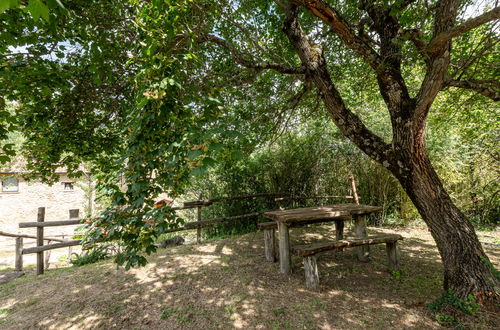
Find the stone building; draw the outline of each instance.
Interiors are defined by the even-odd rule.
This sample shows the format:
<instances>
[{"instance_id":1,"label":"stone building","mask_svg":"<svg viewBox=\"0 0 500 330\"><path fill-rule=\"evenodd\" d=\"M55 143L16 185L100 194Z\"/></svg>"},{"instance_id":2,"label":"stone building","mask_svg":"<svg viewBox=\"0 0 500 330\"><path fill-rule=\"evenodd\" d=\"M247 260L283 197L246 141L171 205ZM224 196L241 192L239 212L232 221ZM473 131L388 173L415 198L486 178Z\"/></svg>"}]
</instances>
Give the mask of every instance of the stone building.
<instances>
[{"instance_id":1,"label":"stone building","mask_svg":"<svg viewBox=\"0 0 500 330\"><path fill-rule=\"evenodd\" d=\"M29 222L36 221L37 217L37 211L39 207L45 207L45 221L58 220L66 220L70 218L81 217L85 217L89 211L93 209L93 197L91 191L92 184L90 180L82 179L78 180L70 179L64 170L56 172L59 177L59 181L51 185L46 184L37 179L26 181L18 171L13 170L0 172L0 231L16 233L20 232L18 225L19 222ZM57 229L57 233L61 231L62 227L47 227L47 232Z\"/></svg>"}]
</instances>

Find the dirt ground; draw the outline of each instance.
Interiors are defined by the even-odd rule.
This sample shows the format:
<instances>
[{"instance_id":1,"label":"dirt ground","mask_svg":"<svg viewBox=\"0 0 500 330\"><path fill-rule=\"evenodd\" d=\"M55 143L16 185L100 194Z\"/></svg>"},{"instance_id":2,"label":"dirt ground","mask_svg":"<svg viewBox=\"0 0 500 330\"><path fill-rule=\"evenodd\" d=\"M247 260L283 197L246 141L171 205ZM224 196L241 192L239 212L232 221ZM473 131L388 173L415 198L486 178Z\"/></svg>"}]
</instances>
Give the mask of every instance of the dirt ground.
<instances>
[{"instance_id":1,"label":"dirt ground","mask_svg":"<svg viewBox=\"0 0 500 330\"><path fill-rule=\"evenodd\" d=\"M79 267L53 270L42 276L27 275L0 286L0 329L109 329L113 328L130 329L384 329L432 329L441 327L426 305L440 296L442 284L442 266L434 243L427 230L420 228L405 228L391 229L369 228L369 233L398 233L406 237L400 245L402 274L388 274L385 247L380 244L372 247L372 260L366 264L356 261L354 249L324 254L318 259L321 287L319 291L305 289L301 258L292 258L294 273L288 277L279 273L279 263L269 263L264 260L263 234L259 233L160 250L144 268L127 271L118 268L110 261ZM334 230L328 225L291 230L292 244L334 238ZM464 317L461 321L463 328L484 329L496 329L500 323L499 314L483 311L473 316ZM498 268L500 261L500 249L493 245L484 245L493 264ZM479 234L498 242L500 235L498 231Z\"/></svg>"}]
</instances>

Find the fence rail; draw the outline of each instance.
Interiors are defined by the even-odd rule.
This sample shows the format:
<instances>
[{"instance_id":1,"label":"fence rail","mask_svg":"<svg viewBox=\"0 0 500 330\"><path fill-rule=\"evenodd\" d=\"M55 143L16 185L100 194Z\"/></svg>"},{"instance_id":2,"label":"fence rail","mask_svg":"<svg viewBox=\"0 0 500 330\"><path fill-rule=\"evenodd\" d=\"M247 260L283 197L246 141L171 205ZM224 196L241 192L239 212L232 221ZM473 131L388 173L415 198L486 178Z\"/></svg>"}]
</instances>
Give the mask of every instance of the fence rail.
<instances>
[{"instance_id":1,"label":"fence rail","mask_svg":"<svg viewBox=\"0 0 500 330\"><path fill-rule=\"evenodd\" d=\"M0 231L0 236L16 237L15 251L16 249L16 261L15 259L16 270L22 270L22 255L36 253L37 258L36 275L44 274L44 264L48 265L50 254L50 250L60 248L69 247L70 249L68 254L71 255L71 246L81 245L81 240L77 239L70 240L60 239L53 237L44 237L44 228L58 226L77 225L81 223L81 219L74 219L45 222L45 208L41 206L38 210L36 222L25 222L19 223L19 228L36 228L37 232L36 236L20 234L13 234ZM291 200L324 199L353 199L357 205L359 201L356 189L354 178L350 176L349 181L350 182L352 195L340 196L331 195L323 196L294 196L286 194L266 193L238 196L234 196L206 199L202 199L202 195L198 200L184 202L182 206L172 207L172 210L197 209L197 221L185 223L183 227L167 230L166 233L178 232L179 231L197 229L197 242L201 242L201 228L209 227L216 223L231 221L258 216L266 211L255 212L242 215L202 220L201 213L202 208L220 202L238 200L242 200L261 197L274 197L275 201ZM36 239L36 247L23 248L23 238ZM49 251L46 256L45 264L44 262L44 251ZM43 245L44 241L48 241L49 245ZM49 244L53 241L58 243Z\"/></svg>"},{"instance_id":2,"label":"fence rail","mask_svg":"<svg viewBox=\"0 0 500 330\"><path fill-rule=\"evenodd\" d=\"M12 237L17 238L28 238L35 239L38 237L33 235L19 234L8 233L6 232L0 231L0 236ZM57 241L62 242L66 241L66 240L53 237L44 237L44 240L51 241Z\"/></svg>"},{"instance_id":3,"label":"fence rail","mask_svg":"<svg viewBox=\"0 0 500 330\"><path fill-rule=\"evenodd\" d=\"M25 222L19 223L19 228L41 227L43 227L62 226L71 225L76 225L81 224L81 220L79 219L77 220L65 220L59 221L39 222Z\"/></svg>"}]
</instances>

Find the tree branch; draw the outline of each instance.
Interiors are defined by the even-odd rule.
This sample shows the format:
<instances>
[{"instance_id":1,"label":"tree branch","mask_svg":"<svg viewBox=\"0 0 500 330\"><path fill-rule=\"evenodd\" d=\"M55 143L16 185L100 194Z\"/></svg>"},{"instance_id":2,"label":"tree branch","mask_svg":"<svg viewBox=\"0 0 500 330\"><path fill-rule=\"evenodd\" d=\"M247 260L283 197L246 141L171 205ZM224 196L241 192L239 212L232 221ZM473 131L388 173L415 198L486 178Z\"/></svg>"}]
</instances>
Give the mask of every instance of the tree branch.
<instances>
[{"instance_id":1,"label":"tree branch","mask_svg":"<svg viewBox=\"0 0 500 330\"><path fill-rule=\"evenodd\" d=\"M496 80L474 80L453 80L445 82L445 87L454 87L471 90L476 92L484 96L489 98L494 101L500 101L500 82Z\"/></svg>"},{"instance_id":2,"label":"tree branch","mask_svg":"<svg viewBox=\"0 0 500 330\"><path fill-rule=\"evenodd\" d=\"M346 107L338 91L332 81L321 48L311 46L307 37L301 27L297 17L297 6L290 4L287 9L283 26L283 30L287 36L300 58L307 71L307 76L310 77L320 92L326 108L337 127L341 130L342 134L352 141L364 152L372 158L382 163L387 161L388 155L391 151L390 146L367 128L358 116L357 116Z\"/></svg>"},{"instance_id":3,"label":"tree branch","mask_svg":"<svg viewBox=\"0 0 500 330\"><path fill-rule=\"evenodd\" d=\"M429 47L427 47L427 52L429 56L429 62L425 76L417 96L415 110L412 116L414 138L420 142L418 143L423 143L427 116L431 106L435 99L439 91L443 88L446 75L450 63L451 39L448 39L441 44L433 52L429 52ZM441 0L436 3L434 29L434 38L445 31L449 31L455 23L459 4L459 0Z\"/></svg>"},{"instance_id":4,"label":"tree branch","mask_svg":"<svg viewBox=\"0 0 500 330\"><path fill-rule=\"evenodd\" d=\"M363 38L357 36L347 22L328 4L322 0L290 0L290 2L303 7L330 26L334 33L343 41L346 46L360 55L366 63L374 69L381 94L389 109L392 117L405 116L406 105L412 102L404 80L401 74L400 66L399 51L389 35L379 33L383 42L381 48L383 52L381 57ZM398 28L397 22L393 21L393 25L388 31L393 34L397 34ZM382 13L387 18L389 13Z\"/></svg>"},{"instance_id":5,"label":"tree branch","mask_svg":"<svg viewBox=\"0 0 500 330\"><path fill-rule=\"evenodd\" d=\"M231 54L237 63L247 68L252 69L258 71L269 69L285 74L304 74L306 71L303 66L299 67L294 67L279 63L273 62L256 62L254 58L251 60L247 59L250 55L243 53L237 50L231 43L224 39L211 35L206 35L202 38L208 41L217 44L227 49Z\"/></svg>"},{"instance_id":6,"label":"tree branch","mask_svg":"<svg viewBox=\"0 0 500 330\"><path fill-rule=\"evenodd\" d=\"M448 41L457 36L491 21L495 20L500 18L500 7L496 7L490 11L469 20L448 30L438 34L432 39L427 48L428 52L432 53L441 47Z\"/></svg>"},{"instance_id":7,"label":"tree branch","mask_svg":"<svg viewBox=\"0 0 500 330\"><path fill-rule=\"evenodd\" d=\"M347 47L359 54L371 67L378 71L382 60L375 50L370 47L369 45L356 35L346 21L332 8L322 0L290 0L290 2L303 7L311 12L315 16L319 18L329 25L341 40L345 43Z\"/></svg>"}]
</instances>

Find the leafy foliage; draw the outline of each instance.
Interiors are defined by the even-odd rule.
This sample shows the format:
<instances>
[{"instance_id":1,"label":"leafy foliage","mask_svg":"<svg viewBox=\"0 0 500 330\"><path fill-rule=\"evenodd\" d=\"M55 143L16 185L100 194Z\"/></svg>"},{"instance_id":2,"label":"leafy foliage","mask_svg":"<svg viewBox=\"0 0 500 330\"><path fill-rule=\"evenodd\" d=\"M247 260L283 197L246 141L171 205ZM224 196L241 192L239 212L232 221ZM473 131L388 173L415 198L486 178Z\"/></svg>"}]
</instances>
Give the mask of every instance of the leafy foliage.
<instances>
[{"instance_id":1,"label":"leafy foliage","mask_svg":"<svg viewBox=\"0 0 500 330\"><path fill-rule=\"evenodd\" d=\"M93 263L109 258L108 250L109 246L105 244L103 244L93 248L89 250L83 251L81 254L73 253L71 257L70 262L73 266L81 266Z\"/></svg>"}]
</instances>

